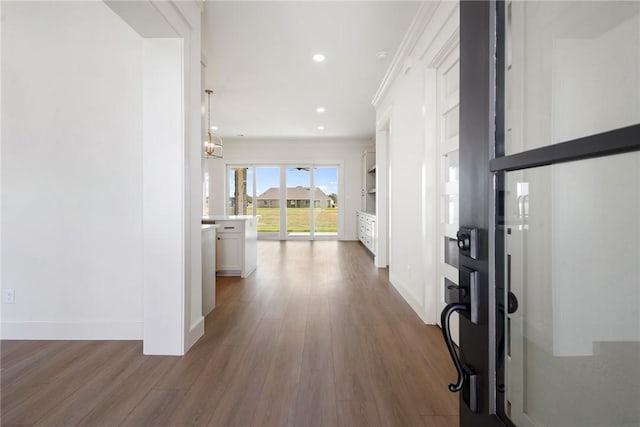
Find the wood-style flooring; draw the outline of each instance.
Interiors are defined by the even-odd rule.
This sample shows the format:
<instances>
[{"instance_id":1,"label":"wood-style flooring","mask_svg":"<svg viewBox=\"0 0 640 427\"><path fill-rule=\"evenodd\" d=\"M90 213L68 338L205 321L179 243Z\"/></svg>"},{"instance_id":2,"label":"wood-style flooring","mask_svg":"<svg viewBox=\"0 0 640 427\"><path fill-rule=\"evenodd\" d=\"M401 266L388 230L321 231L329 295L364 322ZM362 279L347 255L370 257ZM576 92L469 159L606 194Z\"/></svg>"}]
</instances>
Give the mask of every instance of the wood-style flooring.
<instances>
[{"instance_id":1,"label":"wood-style flooring","mask_svg":"<svg viewBox=\"0 0 640 427\"><path fill-rule=\"evenodd\" d=\"M358 242L301 241L259 242L258 269L249 279L217 278L217 308L206 319L205 334L185 357L143 356L141 341L3 341L1 352L1 425L72 426L416 426L446 427L458 425L458 396L447 391L447 384L456 378L438 327L424 325L389 283L387 269L375 269L369 252Z\"/></svg>"}]
</instances>

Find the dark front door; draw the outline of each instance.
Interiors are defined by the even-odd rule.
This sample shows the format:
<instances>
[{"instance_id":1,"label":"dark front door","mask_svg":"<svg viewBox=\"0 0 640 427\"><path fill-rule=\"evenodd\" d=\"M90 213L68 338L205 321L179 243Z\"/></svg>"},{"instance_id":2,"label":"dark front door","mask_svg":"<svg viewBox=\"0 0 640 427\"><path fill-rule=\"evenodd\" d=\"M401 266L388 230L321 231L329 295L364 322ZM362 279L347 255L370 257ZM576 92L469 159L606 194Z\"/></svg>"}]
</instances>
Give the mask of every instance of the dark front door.
<instances>
[{"instance_id":1,"label":"dark front door","mask_svg":"<svg viewBox=\"0 0 640 427\"><path fill-rule=\"evenodd\" d=\"M460 311L460 378L449 387L461 395L460 415L461 426L640 426L640 2L462 1L460 12L460 177L459 288L443 313L444 331L449 313Z\"/></svg>"}]
</instances>

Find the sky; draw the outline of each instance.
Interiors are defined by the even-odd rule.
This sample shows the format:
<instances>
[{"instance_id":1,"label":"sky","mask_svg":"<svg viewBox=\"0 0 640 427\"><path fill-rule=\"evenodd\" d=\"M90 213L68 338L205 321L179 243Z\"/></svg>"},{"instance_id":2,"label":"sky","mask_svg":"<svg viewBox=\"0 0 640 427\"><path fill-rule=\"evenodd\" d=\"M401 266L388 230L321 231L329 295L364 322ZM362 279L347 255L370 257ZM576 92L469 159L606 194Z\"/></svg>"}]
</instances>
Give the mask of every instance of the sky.
<instances>
[{"instance_id":1,"label":"sky","mask_svg":"<svg viewBox=\"0 0 640 427\"><path fill-rule=\"evenodd\" d=\"M337 193L337 184L338 180L337 171L337 167L315 167L314 184L327 194ZM280 177L280 172L279 167L256 167L257 172L256 187L256 195L258 196L271 187L279 187ZM286 172L287 187L303 186L310 187L310 171L302 170L298 170L294 167L287 167ZM247 192L250 196L253 192L253 168L249 168L247 176ZM229 184L232 186L232 180Z\"/></svg>"}]
</instances>

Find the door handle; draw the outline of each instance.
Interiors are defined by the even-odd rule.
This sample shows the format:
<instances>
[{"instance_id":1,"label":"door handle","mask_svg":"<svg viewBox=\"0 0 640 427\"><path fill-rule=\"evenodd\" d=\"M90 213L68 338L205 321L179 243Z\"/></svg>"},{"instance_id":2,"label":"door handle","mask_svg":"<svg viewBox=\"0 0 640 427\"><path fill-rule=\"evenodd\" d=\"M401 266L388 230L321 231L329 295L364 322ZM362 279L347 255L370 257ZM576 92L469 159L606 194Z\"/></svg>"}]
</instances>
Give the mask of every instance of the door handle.
<instances>
[{"instance_id":1,"label":"door handle","mask_svg":"<svg viewBox=\"0 0 640 427\"><path fill-rule=\"evenodd\" d=\"M519 304L516 296L510 290L507 295L507 310L508 314L512 314L516 312L519 306Z\"/></svg>"},{"instance_id":2,"label":"door handle","mask_svg":"<svg viewBox=\"0 0 640 427\"><path fill-rule=\"evenodd\" d=\"M458 377L456 382L448 385L448 389L452 392L457 392L462 391L462 399L473 413L479 413L479 377L473 368L466 364L462 363L455 349L450 330L450 317L455 312L470 312L470 306L465 303L450 303L444 309L441 315L441 323L445 342L457 372Z\"/></svg>"},{"instance_id":3,"label":"door handle","mask_svg":"<svg viewBox=\"0 0 640 427\"><path fill-rule=\"evenodd\" d=\"M468 311L468 307L467 304L461 303L449 303L444 309L441 314L441 321L443 337L457 372L458 377L456 383L452 384L449 384L448 389L452 392L458 392L463 388L465 379L465 373L462 364L456 351L454 345L451 335L450 324L450 317L455 312Z\"/></svg>"}]
</instances>

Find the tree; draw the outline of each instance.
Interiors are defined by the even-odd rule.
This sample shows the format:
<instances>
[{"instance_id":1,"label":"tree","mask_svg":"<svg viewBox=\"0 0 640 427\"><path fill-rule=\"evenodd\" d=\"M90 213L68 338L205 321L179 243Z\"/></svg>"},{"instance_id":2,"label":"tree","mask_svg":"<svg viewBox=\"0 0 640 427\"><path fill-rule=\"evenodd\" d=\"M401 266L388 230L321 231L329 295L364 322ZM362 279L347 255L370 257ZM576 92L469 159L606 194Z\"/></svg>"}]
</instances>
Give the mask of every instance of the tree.
<instances>
[{"instance_id":1,"label":"tree","mask_svg":"<svg viewBox=\"0 0 640 427\"><path fill-rule=\"evenodd\" d=\"M333 205L337 207L338 197L336 193L332 193L327 196L333 201Z\"/></svg>"}]
</instances>

